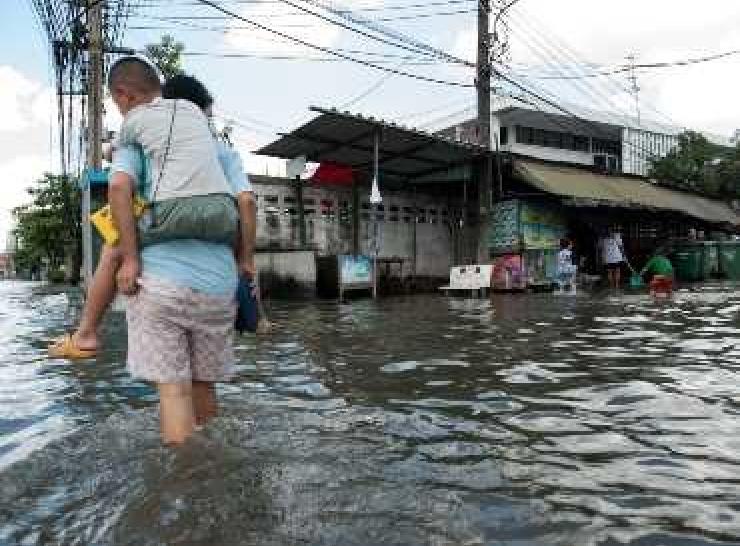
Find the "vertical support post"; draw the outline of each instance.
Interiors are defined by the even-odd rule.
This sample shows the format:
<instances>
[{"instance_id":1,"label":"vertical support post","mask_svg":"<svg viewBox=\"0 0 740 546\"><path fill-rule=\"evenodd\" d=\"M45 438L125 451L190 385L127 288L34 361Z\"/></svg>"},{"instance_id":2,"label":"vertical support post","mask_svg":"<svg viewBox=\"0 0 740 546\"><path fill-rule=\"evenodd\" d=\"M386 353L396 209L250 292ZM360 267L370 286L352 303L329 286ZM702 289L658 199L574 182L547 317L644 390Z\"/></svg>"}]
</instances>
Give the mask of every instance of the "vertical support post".
<instances>
[{"instance_id":1,"label":"vertical support post","mask_svg":"<svg viewBox=\"0 0 740 546\"><path fill-rule=\"evenodd\" d=\"M103 95L103 72L104 68L102 18L105 0L90 3L87 13L87 28L89 40L89 48L88 55L89 61L88 92L88 133L87 166L89 170L96 170L102 168L102 127ZM91 197L89 178L84 181L81 209L82 219L83 273L86 286L88 286L93 274L93 260L92 233L90 221Z\"/></svg>"},{"instance_id":2,"label":"vertical support post","mask_svg":"<svg viewBox=\"0 0 740 546\"><path fill-rule=\"evenodd\" d=\"M372 183L370 201L372 205L373 221L373 298L377 298L378 271L377 264L379 251L378 230L378 205L383 201L379 189L379 147L380 133L378 128L374 133L373 164L373 179Z\"/></svg>"},{"instance_id":3,"label":"vertical support post","mask_svg":"<svg viewBox=\"0 0 740 546\"><path fill-rule=\"evenodd\" d=\"M307 237L305 219L305 211L303 197L303 186L299 175L294 178L294 190L296 198L297 206L299 229L299 242L301 250L305 250L307 246Z\"/></svg>"},{"instance_id":4,"label":"vertical support post","mask_svg":"<svg viewBox=\"0 0 740 546\"><path fill-rule=\"evenodd\" d=\"M360 254L360 201L359 188L357 182L353 180L352 191L352 214L351 218L352 232L352 243L351 250L352 255L356 256Z\"/></svg>"}]
</instances>

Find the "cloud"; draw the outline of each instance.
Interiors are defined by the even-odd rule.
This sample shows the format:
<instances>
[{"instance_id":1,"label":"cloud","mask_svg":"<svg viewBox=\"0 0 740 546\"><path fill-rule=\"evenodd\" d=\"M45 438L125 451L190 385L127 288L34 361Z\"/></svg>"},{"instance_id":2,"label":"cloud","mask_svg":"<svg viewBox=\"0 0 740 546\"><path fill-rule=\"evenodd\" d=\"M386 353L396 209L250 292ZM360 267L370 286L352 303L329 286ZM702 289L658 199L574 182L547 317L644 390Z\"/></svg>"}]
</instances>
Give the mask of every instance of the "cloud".
<instances>
[{"instance_id":1,"label":"cloud","mask_svg":"<svg viewBox=\"0 0 740 546\"><path fill-rule=\"evenodd\" d=\"M50 115L53 109L52 102L54 94L51 88L28 78L14 67L6 65L0 65L0 121L0 134L21 132L35 127L48 126Z\"/></svg>"},{"instance_id":2,"label":"cloud","mask_svg":"<svg viewBox=\"0 0 740 546\"><path fill-rule=\"evenodd\" d=\"M11 209L29 201L30 197L25 190L36 179L50 169L49 133L55 116L54 92L50 87L25 75L21 70L9 65L0 65L0 178L3 182L3 198L0 207L0 248L5 246L7 232L11 229L12 221Z\"/></svg>"},{"instance_id":3,"label":"cloud","mask_svg":"<svg viewBox=\"0 0 740 546\"><path fill-rule=\"evenodd\" d=\"M638 64L688 59L740 48L740 3L721 0L704 0L700 9L690 0L626 0L616 3L597 3L592 0L568 0L567 5L549 0L524 0L511 9L509 20L512 68L514 72L544 75L568 71L574 62L589 62L612 67L626 63L626 56L635 52ZM740 111L733 107L740 84L739 56L695 66L638 71L642 116L666 123L669 118L677 124L728 135L740 125ZM627 73L607 78L576 81L529 80L528 86L551 92L559 101L601 110L616 110L631 115L635 113L634 99L628 91ZM475 59L476 35L474 28L458 32L454 51L461 56Z\"/></svg>"},{"instance_id":4,"label":"cloud","mask_svg":"<svg viewBox=\"0 0 740 546\"><path fill-rule=\"evenodd\" d=\"M49 157L37 154L29 154L27 155L19 156L0 162L0 178L3 182L3 201L0 210L0 248L4 248L7 233L12 229L12 209L18 206L29 202L31 198L26 191L33 181L40 178L49 168Z\"/></svg>"}]
</instances>

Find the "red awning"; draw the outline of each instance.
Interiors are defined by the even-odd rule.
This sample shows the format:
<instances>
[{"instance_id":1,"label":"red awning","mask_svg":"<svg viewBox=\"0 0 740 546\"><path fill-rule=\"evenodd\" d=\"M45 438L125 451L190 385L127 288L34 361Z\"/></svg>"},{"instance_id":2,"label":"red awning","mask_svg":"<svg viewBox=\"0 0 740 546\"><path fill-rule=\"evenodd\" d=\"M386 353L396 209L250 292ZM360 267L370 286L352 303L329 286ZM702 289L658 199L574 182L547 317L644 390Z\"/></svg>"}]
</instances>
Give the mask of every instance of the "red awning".
<instances>
[{"instance_id":1,"label":"red awning","mask_svg":"<svg viewBox=\"0 0 740 546\"><path fill-rule=\"evenodd\" d=\"M354 178L354 173L352 168L341 164L330 162L322 162L319 166L310 179L311 183L317 185L323 185L346 186L352 185Z\"/></svg>"}]
</instances>

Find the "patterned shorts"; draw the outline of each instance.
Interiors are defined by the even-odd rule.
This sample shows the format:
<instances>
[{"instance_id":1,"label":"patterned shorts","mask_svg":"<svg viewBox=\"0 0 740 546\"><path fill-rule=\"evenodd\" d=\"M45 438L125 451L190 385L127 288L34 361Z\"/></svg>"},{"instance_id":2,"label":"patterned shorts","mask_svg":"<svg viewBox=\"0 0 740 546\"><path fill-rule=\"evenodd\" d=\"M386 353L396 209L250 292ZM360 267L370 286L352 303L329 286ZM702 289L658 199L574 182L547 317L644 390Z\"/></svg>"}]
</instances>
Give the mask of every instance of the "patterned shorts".
<instances>
[{"instance_id":1,"label":"patterned shorts","mask_svg":"<svg viewBox=\"0 0 740 546\"><path fill-rule=\"evenodd\" d=\"M232 340L235 315L235 302L233 297L215 297L189 289L145 278L137 294L129 298L127 310L128 338L128 349L127 364L129 372L135 377L157 383L182 383L194 381L216 382L229 380L233 372L234 356Z\"/></svg>"}]
</instances>

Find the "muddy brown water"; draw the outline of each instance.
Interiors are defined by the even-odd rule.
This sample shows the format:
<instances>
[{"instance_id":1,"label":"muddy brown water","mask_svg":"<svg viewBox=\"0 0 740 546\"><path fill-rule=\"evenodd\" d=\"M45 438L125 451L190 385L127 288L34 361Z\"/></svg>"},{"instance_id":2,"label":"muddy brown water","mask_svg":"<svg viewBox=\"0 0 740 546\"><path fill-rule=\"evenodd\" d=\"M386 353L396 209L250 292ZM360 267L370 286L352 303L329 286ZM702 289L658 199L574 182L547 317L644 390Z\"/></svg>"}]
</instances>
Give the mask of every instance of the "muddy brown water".
<instances>
[{"instance_id":1,"label":"muddy brown water","mask_svg":"<svg viewBox=\"0 0 740 546\"><path fill-rule=\"evenodd\" d=\"M224 412L211 426L180 451L163 448L158 439L155 394L149 386L131 380L124 369L125 337L121 315L108 318L104 333L107 349L96 360L75 364L45 358L45 343L73 323L80 294L28 283L4 282L0 284L0 544L4 545L451 545L579 545L692 546L740 543L740 293L725 285L680 291L667 303L632 293L609 294L497 296L490 300L453 300L432 296L334 302L269 302L276 329L270 337L238 339L238 380L220 388Z\"/></svg>"}]
</instances>

